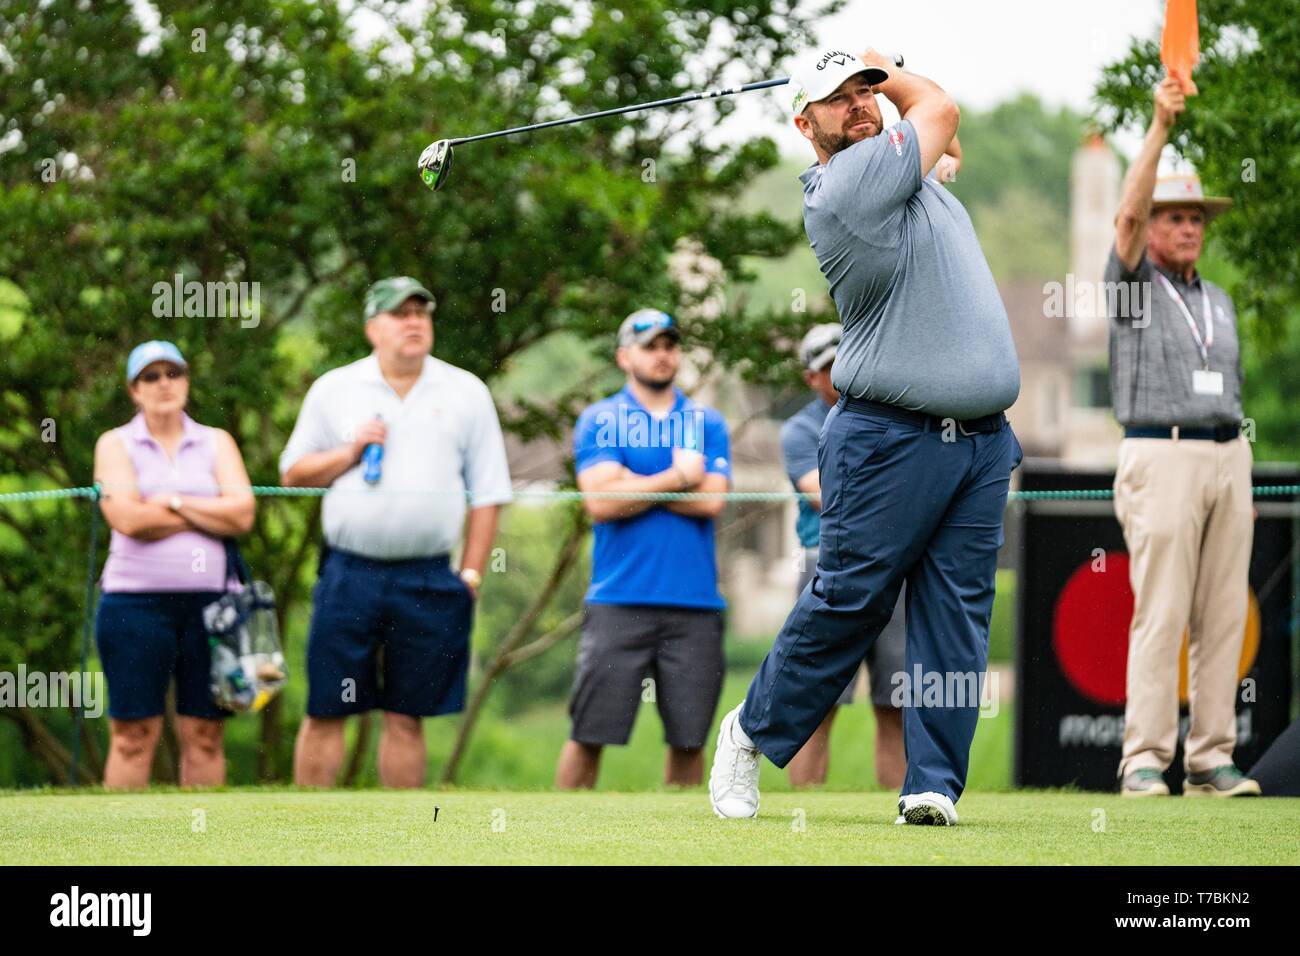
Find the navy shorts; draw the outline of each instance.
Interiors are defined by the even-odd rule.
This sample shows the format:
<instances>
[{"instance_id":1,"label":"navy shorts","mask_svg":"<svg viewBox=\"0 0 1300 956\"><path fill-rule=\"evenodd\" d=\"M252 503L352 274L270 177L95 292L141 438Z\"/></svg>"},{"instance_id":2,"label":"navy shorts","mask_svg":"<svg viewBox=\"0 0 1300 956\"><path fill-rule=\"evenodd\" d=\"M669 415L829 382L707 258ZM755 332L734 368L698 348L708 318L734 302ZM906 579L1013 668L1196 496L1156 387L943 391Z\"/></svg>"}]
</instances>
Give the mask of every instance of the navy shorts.
<instances>
[{"instance_id":1,"label":"navy shorts","mask_svg":"<svg viewBox=\"0 0 1300 956\"><path fill-rule=\"evenodd\" d=\"M220 597L222 592L112 592L102 594L96 615L96 642L110 697L109 716L117 720L136 720L164 714L166 694L173 675L176 683L176 710L179 715L221 720L230 714L216 705L210 692L210 649L202 618L202 608Z\"/></svg>"},{"instance_id":2,"label":"navy shorts","mask_svg":"<svg viewBox=\"0 0 1300 956\"><path fill-rule=\"evenodd\" d=\"M376 709L418 717L433 716L460 711L464 704L474 601L468 587L451 568L447 556L391 561L373 559L326 547L313 596L314 608L307 647L308 716L333 719Z\"/></svg>"}]
</instances>

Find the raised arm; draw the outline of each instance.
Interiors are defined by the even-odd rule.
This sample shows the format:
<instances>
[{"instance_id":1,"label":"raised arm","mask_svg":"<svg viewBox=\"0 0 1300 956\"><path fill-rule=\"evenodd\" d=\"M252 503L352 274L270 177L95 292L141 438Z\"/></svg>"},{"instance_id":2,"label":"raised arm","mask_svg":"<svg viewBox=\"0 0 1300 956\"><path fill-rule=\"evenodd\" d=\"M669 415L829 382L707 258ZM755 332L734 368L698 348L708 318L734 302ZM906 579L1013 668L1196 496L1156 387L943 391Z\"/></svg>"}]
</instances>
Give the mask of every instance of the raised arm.
<instances>
[{"instance_id":1,"label":"raised arm","mask_svg":"<svg viewBox=\"0 0 1300 956\"><path fill-rule=\"evenodd\" d=\"M876 89L895 105L902 117L910 122L917 132L922 175L929 171L949 149L958 128L960 115L957 105L938 85L925 78L896 67L890 59L869 48L860 58L865 64L885 69L890 74L886 81L878 85Z\"/></svg>"},{"instance_id":2,"label":"raised arm","mask_svg":"<svg viewBox=\"0 0 1300 956\"><path fill-rule=\"evenodd\" d=\"M1157 85L1155 93L1155 108L1150 126L1138 155L1127 171L1123 184L1120 206L1116 218L1116 250L1120 260L1129 271L1134 270L1140 262L1145 245L1147 227L1150 216L1158 162L1170 130L1185 106L1185 99L1178 80L1170 75Z\"/></svg>"},{"instance_id":3,"label":"raised arm","mask_svg":"<svg viewBox=\"0 0 1300 956\"><path fill-rule=\"evenodd\" d=\"M958 139L955 135L951 141L948 148L934 168L935 178L941 183L954 181L962 163L962 150Z\"/></svg>"}]
</instances>

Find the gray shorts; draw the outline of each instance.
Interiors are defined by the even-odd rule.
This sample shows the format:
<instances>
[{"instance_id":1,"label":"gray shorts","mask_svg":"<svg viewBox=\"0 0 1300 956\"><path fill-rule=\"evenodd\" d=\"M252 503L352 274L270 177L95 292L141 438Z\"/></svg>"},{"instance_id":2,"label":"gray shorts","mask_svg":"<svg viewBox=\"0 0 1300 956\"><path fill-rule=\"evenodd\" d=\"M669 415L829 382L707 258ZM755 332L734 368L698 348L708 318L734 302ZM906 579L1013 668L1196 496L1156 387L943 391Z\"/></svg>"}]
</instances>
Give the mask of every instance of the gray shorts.
<instances>
[{"instance_id":1,"label":"gray shorts","mask_svg":"<svg viewBox=\"0 0 1300 956\"><path fill-rule=\"evenodd\" d=\"M626 745L641 702L655 702L662 720L668 745L682 750L704 747L721 692L725 666L723 650L724 615L722 611L659 606L586 604L570 708L572 723L571 740L592 745Z\"/></svg>"},{"instance_id":2,"label":"gray shorts","mask_svg":"<svg viewBox=\"0 0 1300 956\"><path fill-rule=\"evenodd\" d=\"M875 706L892 707L891 698L895 686L894 675L905 672L906 634L905 611L906 584L904 584L890 620L864 658L869 684L871 701ZM800 578L796 594L801 593L815 575L819 548L805 548L805 566ZM846 705L852 702L858 678L857 673L839 698L836 705Z\"/></svg>"}]
</instances>

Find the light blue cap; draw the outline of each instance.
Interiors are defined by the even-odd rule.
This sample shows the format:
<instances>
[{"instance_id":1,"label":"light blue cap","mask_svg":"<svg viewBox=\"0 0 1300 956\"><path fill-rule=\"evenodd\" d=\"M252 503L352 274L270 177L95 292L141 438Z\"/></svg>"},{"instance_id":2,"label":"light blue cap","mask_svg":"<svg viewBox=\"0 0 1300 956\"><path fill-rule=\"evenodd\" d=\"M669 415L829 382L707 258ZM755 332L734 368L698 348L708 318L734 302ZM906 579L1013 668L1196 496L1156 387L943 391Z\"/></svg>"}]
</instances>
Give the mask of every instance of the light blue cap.
<instances>
[{"instance_id":1,"label":"light blue cap","mask_svg":"<svg viewBox=\"0 0 1300 956\"><path fill-rule=\"evenodd\" d=\"M128 384L133 384L140 372L153 362L166 361L183 368L189 367L179 350L171 341L151 340L135 347L128 356L126 367L126 379Z\"/></svg>"}]
</instances>

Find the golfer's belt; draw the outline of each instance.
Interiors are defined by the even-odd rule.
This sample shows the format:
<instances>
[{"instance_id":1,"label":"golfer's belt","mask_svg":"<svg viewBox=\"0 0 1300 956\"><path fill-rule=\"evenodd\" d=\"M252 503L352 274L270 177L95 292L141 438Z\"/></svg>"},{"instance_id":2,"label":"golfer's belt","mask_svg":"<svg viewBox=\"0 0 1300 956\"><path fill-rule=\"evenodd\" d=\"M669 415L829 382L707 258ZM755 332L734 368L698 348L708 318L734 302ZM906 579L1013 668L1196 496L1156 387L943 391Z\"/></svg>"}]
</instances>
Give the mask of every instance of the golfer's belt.
<instances>
[{"instance_id":1,"label":"golfer's belt","mask_svg":"<svg viewBox=\"0 0 1300 956\"><path fill-rule=\"evenodd\" d=\"M1007 424L1003 411L980 417L962 420L932 415L903 408L899 406L857 398L845 397L841 401L847 410L869 415L883 417L929 430L941 430L955 426L962 435L997 432Z\"/></svg>"}]
</instances>

